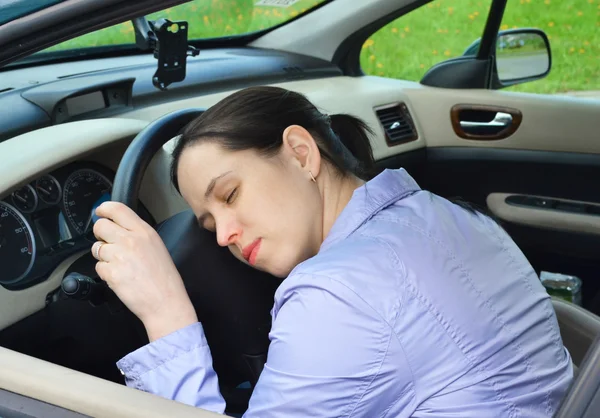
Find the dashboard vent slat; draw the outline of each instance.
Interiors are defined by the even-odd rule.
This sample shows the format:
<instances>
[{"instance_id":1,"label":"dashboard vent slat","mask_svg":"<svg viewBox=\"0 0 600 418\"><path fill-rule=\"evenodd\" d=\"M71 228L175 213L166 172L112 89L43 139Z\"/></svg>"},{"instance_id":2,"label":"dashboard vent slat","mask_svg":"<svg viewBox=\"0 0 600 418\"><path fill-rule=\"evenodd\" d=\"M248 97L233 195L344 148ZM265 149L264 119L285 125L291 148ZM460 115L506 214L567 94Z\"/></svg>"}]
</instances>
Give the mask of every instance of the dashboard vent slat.
<instances>
[{"instance_id":1,"label":"dashboard vent slat","mask_svg":"<svg viewBox=\"0 0 600 418\"><path fill-rule=\"evenodd\" d=\"M411 116L406 105L403 103L399 103L394 105L386 105L374 109L386 135L386 141L390 146L414 141L418 139L418 134Z\"/></svg>"}]
</instances>

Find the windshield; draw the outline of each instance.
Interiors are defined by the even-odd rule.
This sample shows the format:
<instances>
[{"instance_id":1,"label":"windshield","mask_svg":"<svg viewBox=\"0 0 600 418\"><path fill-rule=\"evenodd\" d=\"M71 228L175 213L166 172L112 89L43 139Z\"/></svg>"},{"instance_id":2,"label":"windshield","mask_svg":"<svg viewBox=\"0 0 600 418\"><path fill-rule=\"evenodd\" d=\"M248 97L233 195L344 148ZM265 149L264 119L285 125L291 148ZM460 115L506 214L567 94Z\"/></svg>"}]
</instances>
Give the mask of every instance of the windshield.
<instances>
[{"instance_id":1,"label":"windshield","mask_svg":"<svg viewBox=\"0 0 600 418\"><path fill-rule=\"evenodd\" d=\"M271 28L286 22L309 11L327 0L195 0L151 14L145 17L150 21L161 18L165 18L174 21L187 21L189 29L188 40L200 40L236 37ZM63 53L72 51L76 54L78 49L101 47L105 51L111 47L120 48L124 46L133 46L135 42L135 36L133 24L129 21L120 24L84 35L51 47L35 54L37 56L58 51ZM27 1L18 1L23 4Z\"/></svg>"},{"instance_id":2,"label":"windshield","mask_svg":"<svg viewBox=\"0 0 600 418\"><path fill-rule=\"evenodd\" d=\"M0 0L0 25L4 24L20 17L33 13L37 11L61 2L65 0L37 0L33 1L29 0Z\"/></svg>"}]
</instances>

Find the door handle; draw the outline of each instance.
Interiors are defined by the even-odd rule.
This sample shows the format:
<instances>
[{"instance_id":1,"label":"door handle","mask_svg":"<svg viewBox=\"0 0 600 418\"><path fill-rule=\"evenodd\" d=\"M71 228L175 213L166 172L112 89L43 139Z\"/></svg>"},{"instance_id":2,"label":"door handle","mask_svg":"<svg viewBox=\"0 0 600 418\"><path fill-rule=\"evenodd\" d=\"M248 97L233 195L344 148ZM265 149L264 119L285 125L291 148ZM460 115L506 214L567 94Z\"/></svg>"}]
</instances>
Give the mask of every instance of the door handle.
<instances>
[{"instance_id":1,"label":"door handle","mask_svg":"<svg viewBox=\"0 0 600 418\"><path fill-rule=\"evenodd\" d=\"M450 116L453 130L459 138L471 140L499 140L507 138L516 132L522 122L523 116L518 109L501 106L491 105L458 104L451 107Z\"/></svg>"},{"instance_id":2,"label":"door handle","mask_svg":"<svg viewBox=\"0 0 600 418\"><path fill-rule=\"evenodd\" d=\"M488 122L460 121L460 126L467 131L469 127L470 128L506 128L511 125L513 120L512 115L504 112L497 112L493 120Z\"/></svg>"}]
</instances>

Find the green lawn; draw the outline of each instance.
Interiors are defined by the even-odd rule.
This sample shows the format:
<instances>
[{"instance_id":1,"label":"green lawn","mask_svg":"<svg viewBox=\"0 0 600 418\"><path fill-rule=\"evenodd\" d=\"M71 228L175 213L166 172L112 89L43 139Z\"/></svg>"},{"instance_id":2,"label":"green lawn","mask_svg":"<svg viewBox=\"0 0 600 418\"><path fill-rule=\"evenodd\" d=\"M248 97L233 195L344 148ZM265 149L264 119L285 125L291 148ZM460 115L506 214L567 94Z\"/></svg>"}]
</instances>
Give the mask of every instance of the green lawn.
<instances>
[{"instance_id":1,"label":"green lawn","mask_svg":"<svg viewBox=\"0 0 600 418\"><path fill-rule=\"evenodd\" d=\"M491 0L436 0L387 25L365 42L360 58L363 69L368 74L418 81L432 65L449 58L460 56L473 41L481 36ZM600 90L600 0L509 0L501 29L532 27L543 29L549 36L552 50L553 67L549 76L542 80L513 87L509 90L542 93L552 93L585 90ZM188 20L190 29L190 38L220 37L250 32L278 24L318 4L318 0L300 0L289 8L255 6L256 0L197 0L154 14L150 18L166 17L172 20ZM82 47L134 43L133 28L129 22L66 42L51 49L55 50Z\"/></svg>"}]
</instances>

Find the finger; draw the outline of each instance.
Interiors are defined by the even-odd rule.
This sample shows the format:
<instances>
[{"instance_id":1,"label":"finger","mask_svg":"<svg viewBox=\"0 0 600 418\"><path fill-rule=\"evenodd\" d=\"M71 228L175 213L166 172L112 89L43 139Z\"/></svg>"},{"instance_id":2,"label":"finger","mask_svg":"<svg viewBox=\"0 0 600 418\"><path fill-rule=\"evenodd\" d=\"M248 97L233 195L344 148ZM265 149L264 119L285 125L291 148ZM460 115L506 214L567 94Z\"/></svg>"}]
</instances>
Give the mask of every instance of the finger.
<instances>
[{"instance_id":1,"label":"finger","mask_svg":"<svg viewBox=\"0 0 600 418\"><path fill-rule=\"evenodd\" d=\"M122 237L126 235L128 231L111 220L106 218L101 218L94 224L93 228L93 232L96 238L100 241L104 241L108 243L114 243L118 241Z\"/></svg>"},{"instance_id":2,"label":"finger","mask_svg":"<svg viewBox=\"0 0 600 418\"><path fill-rule=\"evenodd\" d=\"M99 277L110 286L111 280L109 263L102 261L100 261L96 263L95 269Z\"/></svg>"},{"instance_id":3,"label":"finger","mask_svg":"<svg viewBox=\"0 0 600 418\"><path fill-rule=\"evenodd\" d=\"M109 201L101 204L96 210L97 216L110 219L118 225L128 230L135 230L143 227L143 222L135 212L130 208L122 203L118 202Z\"/></svg>"}]
</instances>

